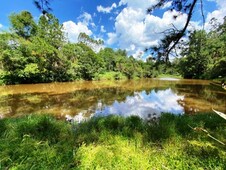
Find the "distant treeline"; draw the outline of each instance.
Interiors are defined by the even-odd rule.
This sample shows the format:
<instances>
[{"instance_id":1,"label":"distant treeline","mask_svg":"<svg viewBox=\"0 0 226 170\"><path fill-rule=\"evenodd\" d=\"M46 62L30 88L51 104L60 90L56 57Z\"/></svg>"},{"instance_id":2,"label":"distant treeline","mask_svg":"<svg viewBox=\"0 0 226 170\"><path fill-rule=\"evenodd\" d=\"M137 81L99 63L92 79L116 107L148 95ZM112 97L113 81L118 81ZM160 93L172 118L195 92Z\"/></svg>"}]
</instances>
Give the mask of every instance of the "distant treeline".
<instances>
[{"instance_id":1,"label":"distant treeline","mask_svg":"<svg viewBox=\"0 0 226 170\"><path fill-rule=\"evenodd\" d=\"M132 56L128 57L125 50L118 49L116 51L110 48L100 49L98 53L96 49L102 47L103 41L99 40L94 40L82 32L78 37L79 43L69 43L66 38L61 25L56 17L51 14L42 15L36 24L30 12L26 11L23 11L18 14L12 13L9 18L11 23L10 32L2 32L0 35L0 78L1 84L8 84L31 83L72 81L81 79L86 80L111 79L120 79L124 78L133 79L131 78L153 77L153 61L145 62L141 60L135 60Z\"/></svg>"},{"instance_id":2,"label":"distant treeline","mask_svg":"<svg viewBox=\"0 0 226 170\"><path fill-rule=\"evenodd\" d=\"M120 49L114 50L111 48L103 48L103 40L95 40L84 33L81 33L78 38L78 43L70 43L67 39L63 30L62 26L54 15L50 14L42 15L36 23L33 17L29 11L23 11L17 14L13 13L9 17L11 24L10 32L0 32L0 84L40 83L51 82L62 82L78 80L128 79L141 78L151 78L163 74L174 75L179 73L186 78L200 78L209 79L213 78L226 77L226 22L219 24L216 20L212 19L212 31L207 33L204 31L195 31L190 34L188 42L184 43L182 46L181 58L175 59L173 62L165 63L161 60L157 61L152 57L148 57L145 61L136 59L132 56L128 56L125 50Z\"/></svg>"}]
</instances>

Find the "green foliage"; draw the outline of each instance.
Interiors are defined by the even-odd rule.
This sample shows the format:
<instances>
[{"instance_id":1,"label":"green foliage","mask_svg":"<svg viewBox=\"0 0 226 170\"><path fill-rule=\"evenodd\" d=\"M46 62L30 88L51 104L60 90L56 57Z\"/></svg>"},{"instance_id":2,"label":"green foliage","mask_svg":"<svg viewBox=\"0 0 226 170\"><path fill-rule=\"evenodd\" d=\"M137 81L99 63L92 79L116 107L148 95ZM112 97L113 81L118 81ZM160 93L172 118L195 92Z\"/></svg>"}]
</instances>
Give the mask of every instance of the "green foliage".
<instances>
[{"instance_id":1,"label":"green foliage","mask_svg":"<svg viewBox=\"0 0 226 170\"><path fill-rule=\"evenodd\" d=\"M12 25L12 29L17 35L22 37L26 39L30 38L30 37L35 35L37 30L37 26L33 19L33 17L30 12L26 11L22 11L21 13L17 14L14 13L9 16Z\"/></svg>"},{"instance_id":2,"label":"green foliage","mask_svg":"<svg viewBox=\"0 0 226 170\"><path fill-rule=\"evenodd\" d=\"M60 138L61 128L57 122L55 124L51 117L43 116L43 117L35 119L30 120L29 116L28 119L29 120L19 122L17 126L16 133L17 133L19 137L23 138L24 135L28 135L35 139L42 141L47 141L51 143L57 143L59 138Z\"/></svg>"},{"instance_id":3,"label":"green foliage","mask_svg":"<svg viewBox=\"0 0 226 170\"><path fill-rule=\"evenodd\" d=\"M104 43L103 40L100 39L96 40L92 39L91 37L84 33L80 33L78 37L78 42L81 43L85 44L86 45L92 49L94 51L98 51Z\"/></svg>"},{"instance_id":4,"label":"green foliage","mask_svg":"<svg viewBox=\"0 0 226 170\"><path fill-rule=\"evenodd\" d=\"M48 13L48 14L43 15L39 18L38 27L38 34L37 32L38 37L42 38L43 39L49 44L55 48L57 49L61 47L62 47L63 44L65 39L64 36L64 34L62 30L62 26L63 25L59 24L59 20L53 15Z\"/></svg>"},{"instance_id":5,"label":"green foliage","mask_svg":"<svg viewBox=\"0 0 226 170\"><path fill-rule=\"evenodd\" d=\"M102 74L95 74L94 80L123 80L128 78L120 72L116 72L112 71L110 72L105 72Z\"/></svg>"},{"instance_id":6,"label":"green foliage","mask_svg":"<svg viewBox=\"0 0 226 170\"><path fill-rule=\"evenodd\" d=\"M54 15L46 13L40 17L36 24L32 16L28 11L22 11L20 14L11 14L10 19L12 26L12 32L0 34L0 84L38 83L59 81L59 82L79 80L105 80L132 79L158 77L160 75L178 75L178 67L181 74L186 78L225 78L225 54L225 24L219 25L209 33L202 31L196 31L191 34L188 45L188 49L183 51L184 57L172 63L168 62L167 64L161 61L154 62L149 58L146 62L133 58L132 56L128 57L126 51L120 49L115 51L110 48L105 48L97 52L104 43L100 40L95 40L82 32L79 36L79 43L74 44L65 42L65 36L62 30L62 26Z\"/></svg>"},{"instance_id":7,"label":"green foliage","mask_svg":"<svg viewBox=\"0 0 226 170\"><path fill-rule=\"evenodd\" d=\"M217 25L213 25L213 29L208 33L204 31L195 31L190 35L188 44L188 48L185 49L182 53L183 57L179 60L178 66L181 73L185 78L199 78L212 79L220 77L222 78L226 77L225 73L226 63L225 57L226 53L225 48L226 47L225 40L226 35L224 30L225 30L226 21L222 24ZM214 19L212 19L213 23Z\"/></svg>"},{"instance_id":8,"label":"green foliage","mask_svg":"<svg viewBox=\"0 0 226 170\"><path fill-rule=\"evenodd\" d=\"M148 61L150 66L152 66L148 68L150 69L146 68L144 74L146 75L145 77L157 78L161 78L165 77L169 78L171 77L176 78L180 78L181 76L178 71L178 65L175 61L177 60L174 60L174 61L170 63L171 62L166 63L163 61L156 61L155 63ZM150 60L149 58L148 60Z\"/></svg>"},{"instance_id":9,"label":"green foliage","mask_svg":"<svg viewBox=\"0 0 226 170\"><path fill-rule=\"evenodd\" d=\"M196 78L196 79L200 78L204 75L207 68L209 58L208 57L206 54L205 49L207 39L206 34L204 31L194 31L190 36L189 42L189 46L188 51L184 52L184 56L185 55L187 56L181 59L179 66L180 64L180 69L182 73L185 78Z\"/></svg>"},{"instance_id":10,"label":"green foliage","mask_svg":"<svg viewBox=\"0 0 226 170\"><path fill-rule=\"evenodd\" d=\"M211 68L211 73L210 73L212 78L215 78L222 77L226 78L226 57L223 57L221 58L215 62L215 65L214 63L212 70Z\"/></svg>"},{"instance_id":11,"label":"green foliage","mask_svg":"<svg viewBox=\"0 0 226 170\"><path fill-rule=\"evenodd\" d=\"M2 77L3 83L9 84L26 83L36 83L45 82L62 81L66 81L71 80L72 75L71 75L66 71L70 69L70 65L67 61L67 59L63 57L62 51L57 48L62 46L64 42L64 38L62 30L62 27L57 19L53 15L49 14L44 15L40 17L38 25L36 25L32 19L31 13L24 11L19 14L14 14L11 16L11 20L13 27L13 29L17 35L5 33L2 33L1 36L3 39L1 42L2 46L0 48L1 53L0 58L2 69L4 73L1 77ZM35 25L35 34L33 34L32 30L34 23Z\"/></svg>"},{"instance_id":12,"label":"green foliage","mask_svg":"<svg viewBox=\"0 0 226 170\"><path fill-rule=\"evenodd\" d=\"M13 32L5 33L0 33L0 67L1 71L0 78L0 83L10 84L29 83L56 82L69 81L84 79L84 80L121 79L125 79L126 76L128 79L148 77L151 77L152 67L153 63L136 60L132 57L127 57L126 51L120 49L116 51L109 48L102 49L97 53L98 49L103 45L103 40L95 40L84 33L81 33L78 38L80 43L74 44L65 42L65 35L62 30L62 26L54 15L47 13L40 16L38 23L35 23L31 14L27 11L23 11L18 14L12 14L10 17Z\"/></svg>"}]
</instances>

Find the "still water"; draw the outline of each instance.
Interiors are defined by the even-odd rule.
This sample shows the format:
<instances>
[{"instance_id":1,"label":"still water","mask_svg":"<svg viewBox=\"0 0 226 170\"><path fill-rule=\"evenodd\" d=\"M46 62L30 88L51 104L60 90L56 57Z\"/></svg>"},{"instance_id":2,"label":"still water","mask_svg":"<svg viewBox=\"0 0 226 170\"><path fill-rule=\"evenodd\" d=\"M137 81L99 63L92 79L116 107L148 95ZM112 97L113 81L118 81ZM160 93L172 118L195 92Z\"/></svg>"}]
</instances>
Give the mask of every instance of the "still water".
<instances>
[{"instance_id":1,"label":"still water","mask_svg":"<svg viewBox=\"0 0 226 170\"><path fill-rule=\"evenodd\" d=\"M98 115L118 114L123 116L134 115L138 115L143 118L146 118L151 115L158 115L162 112L168 112L176 114L192 114L198 112L210 112L213 108L222 112L226 113L226 91L219 87L212 85L210 81L196 80L177 80L145 79L140 80L114 81L96 81L91 82L84 81L80 82L58 83L42 84L20 85L0 86L0 118L9 117L15 117L27 114L36 113L38 114L47 113L53 114L61 119L67 115L74 116L79 115L82 117L88 117Z\"/></svg>"}]
</instances>

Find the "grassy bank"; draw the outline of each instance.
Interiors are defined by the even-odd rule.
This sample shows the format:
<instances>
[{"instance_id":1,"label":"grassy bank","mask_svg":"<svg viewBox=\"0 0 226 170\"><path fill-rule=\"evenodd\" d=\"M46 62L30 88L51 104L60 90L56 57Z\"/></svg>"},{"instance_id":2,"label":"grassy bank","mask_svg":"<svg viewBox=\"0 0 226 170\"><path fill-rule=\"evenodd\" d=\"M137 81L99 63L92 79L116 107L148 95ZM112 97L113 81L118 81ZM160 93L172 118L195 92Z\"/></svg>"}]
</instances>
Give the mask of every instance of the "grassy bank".
<instances>
[{"instance_id":1,"label":"grassy bank","mask_svg":"<svg viewBox=\"0 0 226 170\"><path fill-rule=\"evenodd\" d=\"M160 74L156 77L159 78L173 78L182 79L182 76L180 75L173 74L175 75L169 74Z\"/></svg>"},{"instance_id":2,"label":"grassy bank","mask_svg":"<svg viewBox=\"0 0 226 170\"><path fill-rule=\"evenodd\" d=\"M158 123L149 124L134 116L125 118L114 116L94 118L88 121L78 125L76 124L72 125L62 120L57 120L51 116L47 115L40 116L32 115L19 118L13 118L0 120L0 169L226 169L226 150L225 146L207 136L202 130L198 129L194 130L188 126L204 128L220 141L226 143L226 121L214 114L204 114L189 116L176 116L168 114L164 114L160 119Z\"/></svg>"},{"instance_id":3,"label":"grassy bank","mask_svg":"<svg viewBox=\"0 0 226 170\"><path fill-rule=\"evenodd\" d=\"M128 79L125 75L120 72L116 72L112 71L110 72L106 72L102 74L96 74L93 80L124 80Z\"/></svg>"}]
</instances>

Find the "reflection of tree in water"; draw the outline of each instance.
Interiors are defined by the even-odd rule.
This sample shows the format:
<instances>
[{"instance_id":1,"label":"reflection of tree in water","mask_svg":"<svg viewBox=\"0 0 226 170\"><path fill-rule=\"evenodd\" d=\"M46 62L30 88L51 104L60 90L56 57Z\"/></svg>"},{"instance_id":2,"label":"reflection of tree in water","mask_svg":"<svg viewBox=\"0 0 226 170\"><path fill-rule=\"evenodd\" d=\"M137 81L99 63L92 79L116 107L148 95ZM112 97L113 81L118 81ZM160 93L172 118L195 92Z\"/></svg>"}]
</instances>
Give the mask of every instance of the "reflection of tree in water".
<instances>
[{"instance_id":1,"label":"reflection of tree in water","mask_svg":"<svg viewBox=\"0 0 226 170\"><path fill-rule=\"evenodd\" d=\"M17 116L28 113L34 113L39 110L40 110L40 106L42 105L42 101L46 99L44 96L46 95L44 94L40 94L34 93L36 94L17 94L7 95L0 99L0 104L1 102L0 108L4 108L2 109L5 110L1 113L6 116ZM29 99L34 96L37 96L43 99L41 100L38 101L40 102L30 101ZM7 109L3 109L5 108L7 108Z\"/></svg>"},{"instance_id":2,"label":"reflection of tree in water","mask_svg":"<svg viewBox=\"0 0 226 170\"><path fill-rule=\"evenodd\" d=\"M148 79L146 80L117 82L113 84L108 85L107 82L95 82L69 83L41 85L27 86L13 86L15 87L6 86L14 92L10 93L4 87L2 91L6 93L0 97L0 115L17 116L24 114L37 113L50 113L55 114L58 116L63 116L67 114L75 115L81 112L85 113L85 116L89 116L98 107L98 103L101 103L101 107L110 106L116 101L119 102L125 102L128 97L136 97L134 93L135 92L139 93L143 91L147 96L153 92L157 93L170 88L176 95L184 96L184 100L178 103L183 106L187 112L191 112L190 109L198 108L201 111L210 111L213 107L220 110L218 111L226 112L226 92L213 86L206 84L202 84L179 81L163 81ZM31 91L34 87L39 90L35 91ZM76 90L81 89L83 90Z\"/></svg>"},{"instance_id":3,"label":"reflection of tree in water","mask_svg":"<svg viewBox=\"0 0 226 170\"><path fill-rule=\"evenodd\" d=\"M3 100L1 98L1 107L8 107L11 109L7 116L18 116L22 114L36 113L41 112L47 113L51 113L51 109L58 115L62 114L62 110L67 110L69 114L75 115L80 111L90 109L95 109L96 105L100 99L104 105L111 105L115 100L120 101L124 101L127 96L133 95L133 91L125 90L118 88L101 88L103 89L87 90L78 90L71 93L58 94L44 93L37 93L19 94L9 95L5 96Z\"/></svg>"},{"instance_id":4,"label":"reflection of tree in water","mask_svg":"<svg viewBox=\"0 0 226 170\"><path fill-rule=\"evenodd\" d=\"M175 90L176 90L178 94L184 95L184 103L185 111L188 113L192 113L202 111L211 111L212 108L219 108L220 110L225 112L226 110L226 94L223 90L208 84L207 85L187 84L177 84Z\"/></svg>"}]
</instances>

